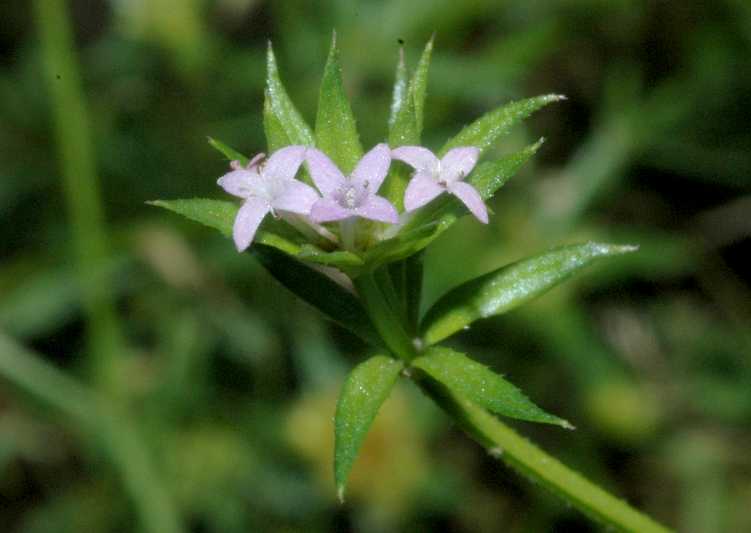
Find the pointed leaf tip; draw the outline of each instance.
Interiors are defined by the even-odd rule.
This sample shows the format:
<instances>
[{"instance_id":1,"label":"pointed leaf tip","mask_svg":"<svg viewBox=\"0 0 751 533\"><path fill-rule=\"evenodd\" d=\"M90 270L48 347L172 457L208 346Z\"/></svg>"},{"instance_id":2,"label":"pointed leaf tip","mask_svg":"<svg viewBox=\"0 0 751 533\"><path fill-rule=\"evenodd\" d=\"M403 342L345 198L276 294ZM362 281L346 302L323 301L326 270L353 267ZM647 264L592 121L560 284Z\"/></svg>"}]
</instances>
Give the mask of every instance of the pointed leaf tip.
<instances>
[{"instance_id":1,"label":"pointed leaf tip","mask_svg":"<svg viewBox=\"0 0 751 533\"><path fill-rule=\"evenodd\" d=\"M513 126L517 125L536 111L551 103L566 99L563 95L555 94L549 94L511 102L485 114L464 128L455 136L446 143L439 153L441 156L453 148L463 146L475 146L484 151L488 148L501 136L506 134Z\"/></svg>"},{"instance_id":2,"label":"pointed leaf tip","mask_svg":"<svg viewBox=\"0 0 751 533\"><path fill-rule=\"evenodd\" d=\"M638 248L631 245L617 245L589 242L584 244L560 247L543 254L518 261L469 281L451 290L439 299L426 314L421 325L426 344L434 344L463 329L476 320L504 313L538 296L602 258L633 252Z\"/></svg>"},{"instance_id":3,"label":"pointed leaf tip","mask_svg":"<svg viewBox=\"0 0 751 533\"><path fill-rule=\"evenodd\" d=\"M351 172L362 156L362 149L357 130L354 116L344 88L338 48L336 44L336 35L334 32L320 87L318 108L315 126L316 146L323 151L346 173Z\"/></svg>"},{"instance_id":4,"label":"pointed leaf tip","mask_svg":"<svg viewBox=\"0 0 751 533\"><path fill-rule=\"evenodd\" d=\"M264 108L264 125L268 135L269 129L280 130L286 135L289 144L299 144L313 147L315 140L312 131L292 102L280 78L275 56L270 41L267 52L267 74L265 96L268 103L268 114Z\"/></svg>"},{"instance_id":5,"label":"pointed leaf tip","mask_svg":"<svg viewBox=\"0 0 751 533\"><path fill-rule=\"evenodd\" d=\"M495 373L487 367L471 359L464 354L442 347L435 347L427 350L424 354L413 361L412 366L427 374L432 379L439 382L456 394L471 401L493 413L521 420L556 425L566 429L574 428L568 421L546 412L529 400L523 392L500 375Z\"/></svg>"},{"instance_id":6,"label":"pointed leaf tip","mask_svg":"<svg viewBox=\"0 0 751 533\"><path fill-rule=\"evenodd\" d=\"M208 143L214 148L220 152L230 161L239 161L242 166L247 165L250 159L236 150L220 141L209 136L208 138Z\"/></svg>"}]
</instances>

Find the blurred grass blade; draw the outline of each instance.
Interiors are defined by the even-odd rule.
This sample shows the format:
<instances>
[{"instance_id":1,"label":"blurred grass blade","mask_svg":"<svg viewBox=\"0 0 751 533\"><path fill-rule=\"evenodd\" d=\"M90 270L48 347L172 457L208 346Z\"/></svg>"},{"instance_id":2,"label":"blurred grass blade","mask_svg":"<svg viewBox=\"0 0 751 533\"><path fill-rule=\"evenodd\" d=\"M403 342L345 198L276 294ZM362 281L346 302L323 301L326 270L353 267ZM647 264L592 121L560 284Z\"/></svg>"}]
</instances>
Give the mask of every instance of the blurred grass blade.
<instances>
[{"instance_id":1,"label":"blurred grass blade","mask_svg":"<svg viewBox=\"0 0 751 533\"><path fill-rule=\"evenodd\" d=\"M418 64L410 84L410 90L411 96L414 101L416 125L418 135L421 135L423 128L423 123L425 103L427 91L428 73L432 54L434 39L434 34L427 43Z\"/></svg>"},{"instance_id":2,"label":"blurred grass blade","mask_svg":"<svg viewBox=\"0 0 751 533\"><path fill-rule=\"evenodd\" d=\"M413 360L411 366L423 371L433 379L439 382L456 394L473 402L496 414L527 421L557 425L567 429L574 429L568 422L556 416L547 413L533 403L515 386L485 366L472 360L465 355L443 347L435 347L427 350L425 354Z\"/></svg>"},{"instance_id":3,"label":"blurred grass blade","mask_svg":"<svg viewBox=\"0 0 751 533\"><path fill-rule=\"evenodd\" d=\"M541 108L551 103L565 99L563 95L550 94L513 102L500 107L484 115L466 127L458 134L447 142L439 153L442 157L449 149L464 146L474 146L484 151L501 136L505 134L514 126Z\"/></svg>"},{"instance_id":4,"label":"blurred grass blade","mask_svg":"<svg viewBox=\"0 0 751 533\"><path fill-rule=\"evenodd\" d=\"M269 42L267 54L267 75L266 96L272 113L289 139L291 144L313 146L315 142L313 133L296 108L289 97L280 79L278 69L272 47Z\"/></svg>"},{"instance_id":5,"label":"blurred grass blade","mask_svg":"<svg viewBox=\"0 0 751 533\"><path fill-rule=\"evenodd\" d=\"M271 246L255 243L250 249L250 253L256 257L275 279L300 298L320 311L330 319L359 336L364 341L377 346L382 344L359 300L349 291L323 273L300 262Z\"/></svg>"},{"instance_id":6,"label":"blurred grass blade","mask_svg":"<svg viewBox=\"0 0 751 533\"><path fill-rule=\"evenodd\" d=\"M315 133L318 147L328 155L346 175L350 173L362 156L362 149L357 131L354 117L344 89L335 31L332 37L331 47L321 82Z\"/></svg>"},{"instance_id":7,"label":"blurred grass blade","mask_svg":"<svg viewBox=\"0 0 751 533\"><path fill-rule=\"evenodd\" d=\"M337 406L335 418L335 444L334 461L335 479L339 500L343 502L347 479L362 444L382 404L387 398L403 367L403 363L385 355L376 355L356 367L347 378L343 386Z\"/></svg>"},{"instance_id":8,"label":"blurred grass blade","mask_svg":"<svg viewBox=\"0 0 751 533\"><path fill-rule=\"evenodd\" d=\"M151 533L180 533L183 529L177 510L162 480L158 478L148 448L142 441L136 426L130 418L110 405L106 399L97 395L43 360L39 355L28 350L0 331L0 379L5 380L49 407L69 421L93 443L101 447L119 474L144 531Z\"/></svg>"},{"instance_id":9,"label":"blurred grass blade","mask_svg":"<svg viewBox=\"0 0 751 533\"><path fill-rule=\"evenodd\" d=\"M219 151L230 161L237 161L243 166L247 165L249 158L218 140L208 136L208 141L210 145Z\"/></svg>"},{"instance_id":10,"label":"blurred grass blade","mask_svg":"<svg viewBox=\"0 0 751 533\"><path fill-rule=\"evenodd\" d=\"M439 299L427 313L421 324L424 341L428 344L434 344L463 329L476 320L504 313L538 296L599 259L635 251L637 247L624 245L613 245L590 242L588 243L561 247L540 255L516 262L469 281L453 289Z\"/></svg>"},{"instance_id":11,"label":"blurred grass blade","mask_svg":"<svg viewBox=\"0 0 751 533\"><path fill-rule=\"evenodd\" d=\"M75 46L65 2L61 0L38 0L33 2L42 50L42 57L52 116L54 120L56 144L60 161L63 186L72 233L72 237L87 323L87 340L91 369L99 385L106 389L115 387L117 382L115 358L122 352L123 343L110 287L109 270L101 266L107 262L110 251L106 232L88 113L75 53Z\"/></svg>"},{"instance_id":12,"label":"blurred grass blade","mask_svg":"<svg viewBox=\"0 0 751 533\"><path fill-rule=\"evenodd\" d=\"M404 49L400 46L399 53L399 58L397 64L395 75L395 80L392 93L392 100L388 122L389 132L392 129L398 115L408 98L408 75L404 59Z\"/></svg>"},{"instance_id":13,"label":"blurred grass blade","mask_svg":"<svg viewBox=\"0 0 751 533\"><path fill-rule=\"evenodd\" d=\"M360 266L364 263L360 257L350 251L337 251L327 252L301 240L300 236L296 234L295 230L281 221L268 216L264 221L254 240L255 243L271 246L291 255L312 263L335 266L343 268ZM219 231L226 237L231 237L234 221L239 207L234 201L195 198L194 199L160 200L146 202L150 205L164 208Z\"/></svg>"}]
</instances>

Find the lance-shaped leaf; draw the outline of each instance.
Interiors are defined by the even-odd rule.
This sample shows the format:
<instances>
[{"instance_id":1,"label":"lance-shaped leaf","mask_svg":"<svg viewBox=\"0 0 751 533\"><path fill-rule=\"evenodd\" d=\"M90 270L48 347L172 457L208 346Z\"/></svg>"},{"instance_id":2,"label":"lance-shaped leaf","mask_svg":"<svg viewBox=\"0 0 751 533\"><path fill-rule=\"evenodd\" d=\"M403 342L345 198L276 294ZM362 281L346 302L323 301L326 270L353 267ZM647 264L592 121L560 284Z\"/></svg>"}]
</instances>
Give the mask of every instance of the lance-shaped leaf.
<instances>
[{"instance_id":1,"label":"lance-shaped leaf","mask_svg":"<svg viewBox=\"0 0 751 533\"><path fill-rule=\"evenodd\" d=\"M533 403L515 386L485 366L460 353L444 347L435 347L427 350L425 354L413 360L411 366L424 372L431 378L439 382L456 394L469 400L494 413L521 420L558 425L567 429L573 429L570 423L556 416L547 413Z\"/></svg>"},{"instance_id":2,"label":"lance-shaped leaf","mask_svg":"<svg viewBox=\"0 0 751 533\"><path fill-rule=\"evenodd\" d=\"M447 142L439 152L439 156L442 156L452 148L466 146L474 146L484 151L501 136L505 134L514 126L539 109L551 103L565 99L563 95L550 94L513 102L500 107L484 115L466 127L458 134Z\"/></svg>"},{"instance_id":3,"label":"lance-shaped leaf","mask_svg":"<svg viewBox=\"0 0 751 533\"><path fill-rule=\"evenodd\" d=\"M312 146L316 143L313 133L296 108L289 97L281 81L271 43L269 43L267 54L267 76L266 97L269 103L269 108L292 144Z\"/></svg>"},{"instance_id":4,"label":"lance-shaped leaf","mask_svg":"<svg viewBox=\"0 0 751 533\"><path fill-rule=\"evenodd\" d=\"M270 246L309 262L318 264L335 266L345 269L362 265L362 259L354 253L346 251L337 251L327 252L302 241L300 235L292 228L280 220L268 216L255 236L253 247L256 243ZM233 226L239 207L235 202L222 200L193 198L195 199L161 200L147 202L152 205L164 208L219 231L227 237L231 237Z\"/></svg>"},{"instance_id":5,"label":"lance-shaped leaf","mask_svg":"<svg viewBox=\"0 0 751 533\"><path fill-rule=\"evenodd\" d=\"M247 165L250 159L248 158L236 150L218 140L208 136L208 141L210 145L219 151L230 161L237 161L243 166Z\"/></svg>"},{"instance_id":6,"label":"lance-shaped leaf","mask_svg":"<svg viewBox=\"0 0 751 533\"><path fill-rule=\"evenodd\" d=\"M360 302L354 294L322 272L309 266L270 246L254 243L249 250L261 263L273 277L294 294L320 311L330 319L351 331L370 344L377 345L382 344Z\"/></svg>"},{"instance_id":7,"label":"lance-shaped leaf","mask_svg":"<svg viewBox=\"0 0 751 533\"><path fill-rule=\"evenodd\" d=\"M321 82L315 133L318 148L327 154L339 167L346 174L350 173L361 158L363 153L356 127L355 120L343 86L341 68L339 60L339 52L336 42L336 33L333 33L331 47Z\"/></svg>"},{"instance_id":8,"label":"lance-shaped leaf","mask_svg":"<svg viewBox=\"0 0 751 533\"><path fill-rule=\"evenodd\" d=\"M516 307L543 293L599 259L635 251L635 246L613 245L590 242L590 243L560 247L543 254L516 262L467 282L451 290L437 301L427 313L421 324L424 342L432 345L461 330L476 320L500 314Z\"/></svg>"},{"instance_id":9,"label":"lance-shaped leaf","mask_svg":"<svg viewBox=\"0 0 751 533\"><path fill-rule=\"evenodd\" d=\"M414 101L417 132L421 135L423 124L424 110L427 91L428 73L432 54L434 39L434 34L426 45L419 61L411 82L411 95Z\"/></svg>"},{"instance_id":10,"label":"lance-shaped leaf","mask_svg":"<svg viewBox=\"0 0 751 533\"><path fill-rule=\"evenodd\" d=\"M431 38L424 49L416 70L405 90L406 69L404 65L404 54L401 48L399 62L397 66L389 126L388 144L392 148L407 145L416 145L420 144L428 70L432 51L433 39ZM394 204L398 210L403 210L403 197L411 170L407 169L404 165L392 165L388 176L384 183L381 194Z\"/></svg>"},{"instance_id":11,"label":"lance-shaped leaf","mask_svg":"<svg viewBox=\"0 0 751 533\"><path fill-rule=\"evenodd\" d=\"M404 49L400 46L399 53L399 58L397 64L395 75L395 80L392 92L392 100L388 122L389 132L393 127L397 117L401 109L407 101L408 97L408 75L404 58Z\"/></svg>"},{"instance_id":12,"label":"lance-shaped leaf","mask_svg":"<svg viewBox=\"0 0 751 533\"><path fill-rule=\"evenodd\" d=\"M335 418L335 455L334 459L335 478L339 500L343 500L347 479L361 446L378 411L393 387L403 367L403 363L385 355L376 355L356 367L345 381L338 402Z\"/></svg>"}]
</instances>

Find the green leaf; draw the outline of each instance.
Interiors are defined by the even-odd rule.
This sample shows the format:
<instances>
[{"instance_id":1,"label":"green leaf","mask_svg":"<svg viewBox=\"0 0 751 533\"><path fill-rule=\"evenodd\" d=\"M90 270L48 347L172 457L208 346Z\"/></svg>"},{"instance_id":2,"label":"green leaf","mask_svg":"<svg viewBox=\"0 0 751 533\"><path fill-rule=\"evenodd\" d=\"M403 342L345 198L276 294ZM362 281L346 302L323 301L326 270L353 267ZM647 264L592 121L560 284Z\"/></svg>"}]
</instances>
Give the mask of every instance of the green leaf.
<instances>
[{"instance_id":1,"label":"green leaf","mask_svg":"<svg viewBox=\"0 0 751 533\"><path fill-rule=\"evenodd\" d=\"M526 147L519 151L508 155L494 162L487 162L481 163L469 177L468 182L476 188L484 200L489 200L512 176L516 174L523 164L527 162L539 149L545 143L542 138L535 143Z\"/></svg>"},{"instance_id":2,"label":"green leaf","mask_svg":"<svg viewBox=\"0 0 751 533\"><path fill-rule=\"evenodd\" d=\"M430 39L424 50L415 72L406 88L406 68L404 64L404 58L403 49L400 49L400 57L397 66L389 124L388 144L392 148L400 146L420 144L428 72L434 39ZM396 206L399 211L403 210L403 197L411 170L401 164L393 164L381 189L380 193Z\"/></svg>"},{"instance_id":3,"label":"green leaf","mask_svg":"<svg viewBox=\"0 0 751 533\"><path fill-rule=\"evenodd\" d=\"M163 200L158 200L147 202L147 204L164 208L181 215L189 219L207 226L218 230L227 237L232 237L233 224L239 207L235 202L230 201L196 198L191 199Z\"/></svg>"},{"instance_id":4,"label":"green leaf","mask_svg":"<svg viewBox=\"0 0 751 533\"><path fill-rule=\"evenodd\" d=\"M315 133L318 147L328 155L339 167L346 174L351 173L363 153L351 108L344 89L335 32L332 38L331 47L321 82Z\"/></svg>"},{"instance_id":5,"label":"green leaf","mask_svg":"<svg viewBox=\"0 0 751 533\"><path fill-rule=\"evenodd\" d=\"M239 161L240 164L244 166L248 164L249 158L218 140L208 136L208 141L210 145L219 151L230 161Z\"/></svg>"},{"instance_id":6,"label":"green leaf","mask_svg":"<svg viewBox=\"0 0 751 533\"><path fill-rule=\"evenodd\" d=\"M300 235L291 227L282 221L267 216L255 237L253 247L257 243L268 245L308 262L325 265L337 266L344 269L361 266L363 262L361 258L352 252L344 251L337 251L327 252L303 241ZM218 230L227 237L231 237L234 222L239 206L230 200L198 199L182 199L166 201L162 200L147 202L148 204L164 208L207 226Z\"/></svg>"},{"instance_id":7,"label":"green leaf","mask_svg":"<svg viewBox=\"0 0 751 533\"><path fill-rule=\"evenodd\" d=\"M271 43L269 43L267 55L267 76L266 97L269 103L269 109L289 140L289 144L295 144L312 146L316 143L313 133L296 108L289 97L280 79L276 62Z\"/></svg>"},{"instance_id":8,"label":"green leaf","mask_svg":"<svg viewBox=\"0 0 751 533\"><path fill-rule=\"evenodd\" d=\"M399 54L399 58L396 69L395 76L395 80L392 93L392 100L388 122L390 132L392 128L401 109L407 101L408 97L408 75L404 59L404 49L400 46Z\"/></svg>"},{"instance_id":9,"label":"green leaf","mask_svg":"<svg viewBox=\"0 0 751 533\"><path fill-rule=\"evenodd\" d=\"M421 135L423 127L423 120L425 103L427 91L428 73L432 54L434 39L434 34L426 45L422 55L419 61L411 82L410 92L414 101L416 124L418 135Z\"/></svg>"},{"instance_id":10,"label":"green leaf","mask_svg":"<svg viewBox=\"0 0 751 533\"><path fill-rule=\"evenodd\" d=\"M442 157L449 149L464 146L474 146L484 151L501 136L505 134L514 126L539 109L551 103L565 99L563 95L550 94L513 102L500 107L484 115L466 127L458 134L447 142L439 153Z\"/></svg>"},{"instance_id":11,"label":"green leaf","mask_svg":"<svg viewBox=\"0 0 751 533\"><path fill-rule=\"evenodd\" d=\"M263 120L264 130L267 142L268 153L272 153L279 149L293 144L279 120L274 113L271 104L271 98L267 90L265 94L263 110Z\"/></svg>"},{"instance_id":12,"label":"green leaf","mask_svg":"<svg viewBox=\"0 0 751 533\"><path fill-rule=\"evenodd\" d=\"M435 347L427 350L425 354L413 360L411 366L424 372L431 378L439 382L456 394L467 399L496 414L527 421L558 425L567 429L573 429L570 423L556 416L547 413L535 405L515 386L485 366L469 358L465 355L443 347Z\"/></svg>"},{"instance_id":13,"label":"green leaf","mask_svg":"<svg viewBox=\"0 0 751 533\"><path fill-rule=\"evenodd\" d=\"M249 250L261 263L277 281L303 300L316 308L333 321L356 334L366 342L378 346L382 344L360 302L353 293L319 270L310 267L271 246L254 243Z\"/></svg>"},{"instance_id":14,"label":"green leaf","mask_svg":"<svg viewBox=\"0 0 751 533\"><path fill-rule=\"evenodd\" d=\"M335 449L334 460L335 478L339 500L343 501L347 479L361 446L378 411L393 387L403 367L403 363L384 355L376 355L356 367L347 378L343 386L336 410L335 421Z\"/></svg>"},{"instance_id":15,"label":"green leaf","mask_svg":"<svg viewBox=\"0 0 751 533\"><path fill-rule=\"evenodd\" d=\"M424 342L431 345L463 329L476 320L504 313L538 296L599 259L635 251L638 247L604 244L591 242L583 244L560 247L543 254L516 262L467 282L453 289L439 299L427 313L421 324Z\"/></svg>"}]
</instances>

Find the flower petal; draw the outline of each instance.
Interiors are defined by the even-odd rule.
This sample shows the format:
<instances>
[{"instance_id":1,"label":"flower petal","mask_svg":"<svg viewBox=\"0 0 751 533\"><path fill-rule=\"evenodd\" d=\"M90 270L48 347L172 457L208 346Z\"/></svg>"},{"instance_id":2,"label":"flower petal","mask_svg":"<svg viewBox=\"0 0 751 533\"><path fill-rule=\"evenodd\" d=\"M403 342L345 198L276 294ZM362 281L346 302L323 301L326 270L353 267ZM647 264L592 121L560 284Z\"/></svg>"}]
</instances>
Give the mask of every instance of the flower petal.
<instances>
[{"instance_id":1,"label":"flower petal","mask_svg":"<svg viewBox=\"0 0 751 533\"><path fill-rule=\"evenodd\" d=\"M314 203L311 209L309 217L315 222L320 223L342 220L355 215L352 211L346 209L333 200L328 198L321 198Z\"/></svg>"},{"instance_id":2,"label":"flower petal","mask_svg":"<svg viewBox=\"0 0 751 533\"><path fill-rule=\"evenodd\" d=\"M426 204L445 191L446 189L437 184L431 175L421 172L417 172L407 186L404 197L404 207L407 212L412 211Z\"/></svg>"},{"instance_id":3,"label":"flower petal","mask_svg":"<svg viewBox=\"0 0 751 533\"><path fill-rule=\"evenodd\" d=\"M239 210L235 219L233 229L233 238L237 249L240 253L249 247L262 220L269 211L269 205L264 201L257 198L250 198L244 202Z\"/></svg>"},{"instance_id":4,"label":"flower petal","mask_svg":"<svg viewBox=\"0 0 751 533\"><path fill-rule=\"evenodd\" d=\"M487 209L480 195L474 187L464 182L458 181L453 183L449 184L448 189L451 193L458 197L477 219L486 224L488 223L488 216Z\"/></svg>"},{"instance_id":5,"label":"flower petal","mask_svg":"<svg viewBox=\"0 0 751 533\"><path fill-rule=\"evenodd\" d=\"M285 184L285 191L272 202L272 207L281 210L305 215L309 214L314 203L320 198L317 192L310 186L297 180L288 180Z\"/></svg>"},{"instance_id":6,"label":"flower petal","mask_svg":"<svg viewBox=\"0 0 751 533\"><path fill-rule=\"evenodd\" d=\"M331 196L335 191L343 186L346 182L346 178L336 166L324 153L317 149L308 148L305 158L307 160L310 173L315 185L324 196Z\"/></svg>"},{"instance_id":7,"label":"flower petal","mask_svg":"<svg viewBox=\"0 0 751 533\"><path fill-rule=\"evenodd\" d=\"M224 175L217 180L217 184L230 194L242 198L247 198L254 189L259 177L258 173L254 170L238 169L230 172Z\"/></svg>"},{"instance_id":8,"label":"flower petal","mask_svg":"<svg viewBox=\"0 0 751 533\"><path fill-rule=\"evenodd\" d=\"M287 180L294 178L305 156L306 147L298 145L292 145L280 149L273 153L266 162L263 172L264 175L272 179Z\"/></svg>"},{"instance_id":9,"label":"flower petal","mask_svg":"<svg viewBox=\"0 0 751 533\"><path fill-rule=\"evenodd\" d=\"M441 179L448 182L458 181L461 180L469 174L476 164L481 150L475 147L459 147L448 151L441 161Z\"/></svg>"},{"instance_id":10,"label":"flower petal","mask_svg":"<svg viewBox=\"0 0 751 533\"><path fill-rule=\"evenodd\" d=\"M380 196L372 195L366 201L366 202L355 210L356 214L360 217L393 224L399 221L398 213L395 207L386 199Z\"/></svg>"},{"instance_id":11,"label":"flower petal","mask_svg":"<svg viewBox=\"0 0 751 533\"><path fill-rule=\"evenodd\" d=\"M367 185L368 190L374 194L378 191L387 174L391 159L391 152L386 144L380 143L363 156L356 166L351 176L353 183L365 186Z\"/></svg>"},{"instance_id":12,"label":"flower petal","mask_svg":"<svg viewBox=\"0 0 751 533\"><path fill-rule=\"evenodd\" d=\"M437 157L429 150L420 146L403 146L392 150L392 158L405 162L419 171L424 170L430 172L436 167L439 161Z\"/></svg>"}]
</instances>

